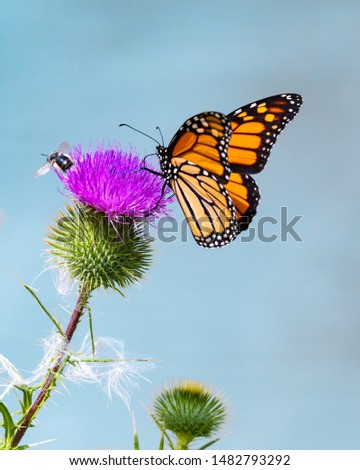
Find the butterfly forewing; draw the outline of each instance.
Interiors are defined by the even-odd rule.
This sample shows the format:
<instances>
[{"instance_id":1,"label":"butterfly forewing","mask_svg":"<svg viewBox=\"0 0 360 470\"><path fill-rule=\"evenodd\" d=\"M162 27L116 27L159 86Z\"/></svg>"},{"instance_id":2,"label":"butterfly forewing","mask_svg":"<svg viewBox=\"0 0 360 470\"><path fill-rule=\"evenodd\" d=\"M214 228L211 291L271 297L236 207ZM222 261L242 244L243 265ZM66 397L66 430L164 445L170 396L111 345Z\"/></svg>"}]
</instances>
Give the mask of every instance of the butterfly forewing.
<instances>
[{"instance_id":1,"label":"butterfly forewing","mask_svg":"<svg viewBox=\"0 0 360 470\"><path fill-rule=\"evenodd\" d=\"M167 150L172 165L176 165L174 159L178 158L189 161L212 174L220 182L224 183L229 180L230 171L227 154L228 145L231 133L230 122L224 114L213 112L207 112L196 115L187 120L175 135L169 145Z\"/></svg>"},{"instance_id":2,"label":"butterfly forewing","mask_svg":"<svg viewBox=\"0 0 360 470\"><path fill-rule=\"evenodd\" d=\"M289 122L293 119L300 109L302 102L301 96L297 94L282 94L266 98L242 107L229 114L228 117L231 123L232 134L230 140L228 150L228 159L230 166L232 172L241 173L259 173L265 166L272 147L276 141L279 134Z\"/></svg>"}]
</instances>

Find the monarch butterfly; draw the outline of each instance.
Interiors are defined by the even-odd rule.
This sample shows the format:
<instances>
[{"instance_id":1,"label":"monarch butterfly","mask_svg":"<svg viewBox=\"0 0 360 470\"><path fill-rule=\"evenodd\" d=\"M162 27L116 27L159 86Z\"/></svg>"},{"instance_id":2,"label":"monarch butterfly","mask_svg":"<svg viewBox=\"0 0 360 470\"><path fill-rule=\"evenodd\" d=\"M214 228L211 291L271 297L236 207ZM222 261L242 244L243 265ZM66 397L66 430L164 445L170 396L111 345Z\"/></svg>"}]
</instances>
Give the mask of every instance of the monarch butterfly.
<instances>
[{"instance_id":1,"label":"monarch butterfly","mask_svg":"<svg viewBox=\"0 0 360 470\"><path fill-rule=\"evenodd\" d=\"M180 204L196 242L201 246L208 248L220 247L226 245L236 238L240 232L247 229L256 212L260 196L258 188L250 174L260 172L265 166L271 149L279 134L298 112L303 101L299 94L281 94L262 99L238 109L227 115L216 112L207 112L196 115L187 120L176 133L167 147L158 144L156 149L165 183L171 187Z\"/></svg>"}]
</instances>

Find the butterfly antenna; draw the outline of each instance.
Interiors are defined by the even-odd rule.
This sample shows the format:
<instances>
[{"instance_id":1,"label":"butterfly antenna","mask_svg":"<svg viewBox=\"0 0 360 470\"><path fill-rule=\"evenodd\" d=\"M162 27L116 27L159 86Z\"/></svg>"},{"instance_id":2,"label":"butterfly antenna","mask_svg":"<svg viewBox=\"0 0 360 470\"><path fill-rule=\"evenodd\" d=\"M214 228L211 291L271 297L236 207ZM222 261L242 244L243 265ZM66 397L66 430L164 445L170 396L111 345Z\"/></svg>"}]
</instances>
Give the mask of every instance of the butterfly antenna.
<instances>
[{"instance_id":1,"label":"butterfly antenna","mask_svg":"<svg viewBox=\"0 0 360 470\"><path fill-rule=\"evenodd\" d=\"M155 142L159 145L161 144L154 138L140 130L129 125L125 123L123 123L118 126L120 127L125 126L147 137Z\"/></svg>"},{"instance_id":2,"label":"butterfly antenna","mask_svg":"<svg viewBox=\"0 0 360 470\"><path fill-rule=\"evenodd\" d=\"M157 126L156 129L158 130L161 137L162 143L163 148L164 146L164 140L163 135L159 126Z\"/></svg>"},{"instance_id":3,"label":"butterfly antenna","mask_svg":"<svg viewBox=\"0 0 360 470\"><path fill-rule=\"evenodd\" d=\"M48 156L47 154L41 154L41 156L49 157Z\"/></svg>"}]
</instances>

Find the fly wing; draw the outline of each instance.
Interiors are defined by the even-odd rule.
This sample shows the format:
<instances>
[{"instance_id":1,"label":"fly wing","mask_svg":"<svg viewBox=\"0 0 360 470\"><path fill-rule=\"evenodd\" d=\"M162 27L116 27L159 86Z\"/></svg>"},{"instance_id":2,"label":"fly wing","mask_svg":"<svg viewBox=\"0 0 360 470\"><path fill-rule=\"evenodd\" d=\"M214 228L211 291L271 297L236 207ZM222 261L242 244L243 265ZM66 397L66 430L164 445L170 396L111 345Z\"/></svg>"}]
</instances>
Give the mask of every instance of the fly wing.
<instances>
[{"instance_id":1,"label":"fly wing","mask_svg":"<svg viewBox=\"0 0 360 470\"><path fill-rule=\"evenodd\" d=\"M59 147L56 151L56 152L60 154L63 153L67 153L69 151L70 147L69 143L66 141L65 141L61 143Z\"/></svg>"},{"instance_id":2,"label":"fly wing","mask_svg":"<svg viewBox=\"0 0 360 470\"><path fill-rule=\"evenodd\" d=\"M46 162L42 167L38 169L36 173L35 173L33 177L36 178L40 176L42 176L46 174L50 170L51 166L49 162Z\"/></svg>"}]
</instances>

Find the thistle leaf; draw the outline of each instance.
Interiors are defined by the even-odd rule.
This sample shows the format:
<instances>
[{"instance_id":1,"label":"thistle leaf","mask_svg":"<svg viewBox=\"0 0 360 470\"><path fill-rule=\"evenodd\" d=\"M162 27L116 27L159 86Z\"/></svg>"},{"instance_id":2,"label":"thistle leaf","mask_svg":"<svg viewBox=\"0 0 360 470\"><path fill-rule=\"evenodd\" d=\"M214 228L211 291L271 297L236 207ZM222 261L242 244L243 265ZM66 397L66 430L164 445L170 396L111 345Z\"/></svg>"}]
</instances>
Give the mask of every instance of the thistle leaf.
<instances>
[{"instance_id":1,"label":"thistle leaf","mask_svg":"<svg viewBox=\"0 0 360 470\"><path fill-rule=\"evenodd\" d=\"M65 334L61 327L59 323L44 306L35 292L31 287L23 283L22 284L25 288L35 299L43 311L49 318L53 323L61 336L65 337Z\"/></svg>"}]
</instances>

